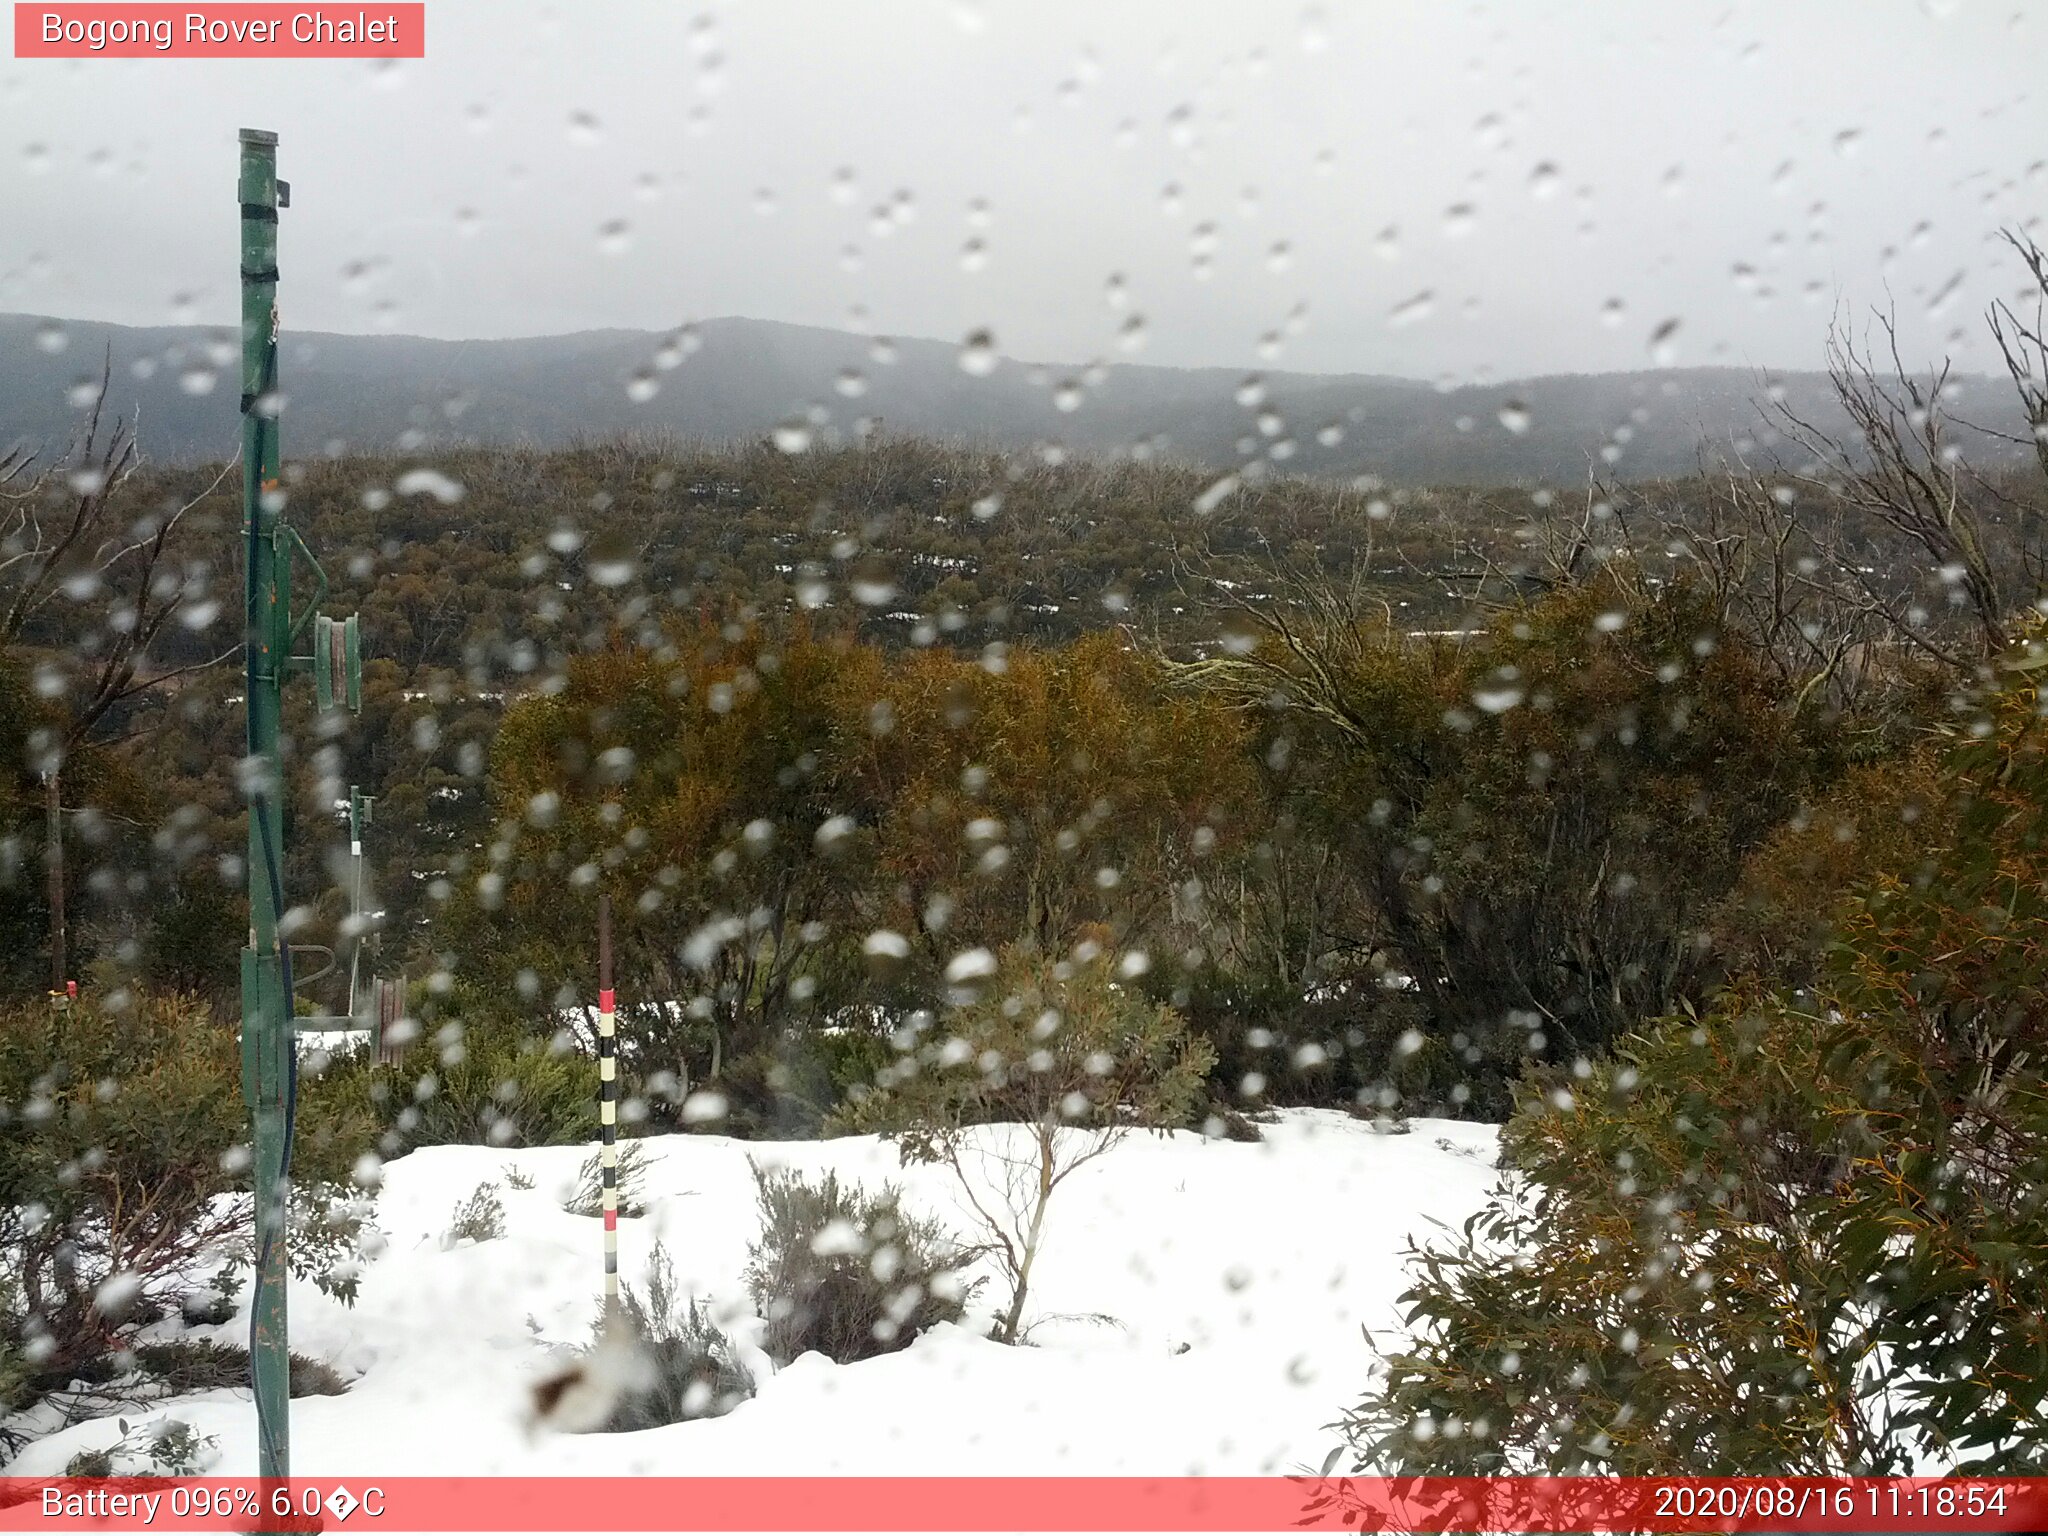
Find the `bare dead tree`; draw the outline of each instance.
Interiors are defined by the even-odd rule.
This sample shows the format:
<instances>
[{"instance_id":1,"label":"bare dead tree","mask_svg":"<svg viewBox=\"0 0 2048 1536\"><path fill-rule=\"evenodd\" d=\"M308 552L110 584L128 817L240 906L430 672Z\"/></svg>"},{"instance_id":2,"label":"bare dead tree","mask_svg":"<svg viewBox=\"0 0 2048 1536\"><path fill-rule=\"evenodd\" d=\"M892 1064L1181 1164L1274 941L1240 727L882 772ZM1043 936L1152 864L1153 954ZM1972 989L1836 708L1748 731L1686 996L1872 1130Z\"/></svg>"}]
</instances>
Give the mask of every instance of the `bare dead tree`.
<instances>
[{"instance_id":1,"label":"bare dead tree","mask_svg":"<svg viewBox=\"0 0 2048 1536\"><path fill-rule=\"evenodd\" d=\"M1820 498L1874 521L1923 552L1966 613L1975 638L1966 645L1980 660L2003 645L2012 601L1983 519L1966 490L1973 480L1951 428L1949 361L1920 376L1907 371L1899 355L1895 317L1880 311L1874 318L1879 340L1860 344L1838 318L1829 328L1827 355L1834 395L1855 436L1852 443L1828 432L1779 398L1772 413L1812 461L1791 474ZM1944 639L1939 649L1952 652L1964 646Z\"/></svg>"},{"instance_id":2,"label":"bare dead tree","mask_svg":"<svg viewBox=\"0 0 2048 1536\"><path fill-rule=\"evenodd\" d=\"M165 667L152 664L152 649L186 603L188 586L173 557L178 533L188 513L223 483L235 466L231 460L202 492L175 508L127 519L119 493L141 463L133 422L117 416L108 428L104 416L111 385L111 350L79 431L60 458L39 467L33 451L18 447L0 459L0 650L35 647L52 682L40 687L50 719L38 748L45 806L52 987L62 991L68 971L62 789L67 765L85 753L117 745L124 735L113 727L120 707L234 654L239 645L199 661ZM88 632L56 634L50 623L51 603L61 595L93 603L94 625Z\"/></svg>"},{"instance_id":3,"label":"bare dead tree","mask_svg":"<svg viewBox=\"0 0 2048 1536\"><path fill-rule=\"evenodd\" d=\"M2024 318L2002 299L1993 303L1986 316L2017 394L2029 431L2028 442L2044 475L2048 478L2048 323L2044 323L2044 311L2048 311L2048 256L2030 236L2008 229L2003 236L2025 265L2034 283L2031 320Z\"/></svg>"}]
</instances>

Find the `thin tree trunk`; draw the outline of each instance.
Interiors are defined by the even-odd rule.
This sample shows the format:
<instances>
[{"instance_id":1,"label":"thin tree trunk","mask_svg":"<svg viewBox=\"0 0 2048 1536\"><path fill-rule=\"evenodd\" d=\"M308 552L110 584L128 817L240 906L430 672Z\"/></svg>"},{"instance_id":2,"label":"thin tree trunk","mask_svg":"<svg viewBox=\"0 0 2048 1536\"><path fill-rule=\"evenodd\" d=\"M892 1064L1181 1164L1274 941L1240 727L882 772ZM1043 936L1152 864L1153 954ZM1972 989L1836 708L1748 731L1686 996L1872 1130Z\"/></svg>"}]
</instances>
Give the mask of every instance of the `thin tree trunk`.
<instances>
[{"instance_id":1,"label":"thin tree trunk","mask_svg":"<svg viewBox=\"0 0 2048 1536\"><path fill-rule=\"evenodd\" d=\"M1041 1237L1044 1218L1052 1187L1054 1152L1041 1128L1039 1135L1040 1155L1037 1199L1016 1270L1014 1292L1001 1330L1001 1342L1008 1345L1016 1342L1028 1290L1031 1272Z\"/></svg>"},{"instance_id":2,"label":"thin tree trunk","mask_svg":"<svg viewBox=\"0 0 2048 1536\"><path fill-rule=\"evenodd\" d=\"M50 913L51 991L60 995L65 992L67 979L67 937L65 911L65 875L61 804L61 768L53 767L46 775L46 861L48 873L48 902Z\"/></svg>"}]
</instances>

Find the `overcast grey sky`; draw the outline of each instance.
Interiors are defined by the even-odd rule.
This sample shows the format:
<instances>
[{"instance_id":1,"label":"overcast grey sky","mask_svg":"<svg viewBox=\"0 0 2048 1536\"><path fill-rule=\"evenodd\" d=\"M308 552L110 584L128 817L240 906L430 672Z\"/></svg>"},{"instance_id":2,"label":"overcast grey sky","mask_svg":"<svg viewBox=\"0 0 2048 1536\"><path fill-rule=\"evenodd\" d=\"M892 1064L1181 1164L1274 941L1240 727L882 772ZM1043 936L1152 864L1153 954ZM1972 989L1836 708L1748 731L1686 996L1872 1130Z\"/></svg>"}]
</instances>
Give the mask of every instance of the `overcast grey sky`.
<instances>
[{"instance_id":1,"label":"overcast grey sky","mask_svg":"<svg viewBox=\"0 0 2048 1536\"><path fill-rule=\"evenodd\" d=\"M495 337L739 315L956 339L985 325L1012 356L1400 373L1463 380L1674 362L1813 367L1831 307L1895 301L1911 347L1986 367L1980 311L2018 277L1992 240L2000 225L2037 221L2048 198L2048 103L2036 85L2048 12L1966 0L1648 0L1488 5L1268 0L772 0L703 6L648 0L541 7L500 0L430 0L425 61L16 61L1 63L0 308L136 323L232 319L234 133L241 125L273 127L296 199L282 233L288 327ZM1132 315L1143 317L1141 351L1117 344Z\"/></svg>"}]
</instances>

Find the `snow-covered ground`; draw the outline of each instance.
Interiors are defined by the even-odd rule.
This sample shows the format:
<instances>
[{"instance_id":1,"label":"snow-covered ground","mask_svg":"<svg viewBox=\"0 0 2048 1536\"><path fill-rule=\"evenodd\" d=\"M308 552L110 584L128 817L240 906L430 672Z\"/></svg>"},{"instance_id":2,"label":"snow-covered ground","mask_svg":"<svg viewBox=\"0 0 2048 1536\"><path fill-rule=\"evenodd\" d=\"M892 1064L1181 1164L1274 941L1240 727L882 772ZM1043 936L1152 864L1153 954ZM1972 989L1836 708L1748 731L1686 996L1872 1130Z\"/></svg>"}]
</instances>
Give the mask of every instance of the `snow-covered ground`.
<instances>
[{"instance_id":1,"label":"snow-covered ground","mask_svg":"<svg viewBox=\"0 0 2048 1536\"><path fill-rule=\"evenodd\" d=\"M1026 1317L1040 1320L1027 1347L1003 1347L967 1328L940 1328L897 1354L846 1366L810 1355L777 1372L755 1351L758 1395L727 1416L626 1435L560 1435L530 1428L531 1384L560 1367L563 1346L588 1342L601 1284L601 1223L560 1209L588 1149L428 1148L388 1164L374 1217L387 1245L364 1272L358 1304L348 1309L295 1282L290 1296L292 1343L355 1378L347 1395L292 1403L293 1470L301 1474L1264 1474L1316 1467L1337 1441L1327 1427L1359 1393L1373 1357L1360 1328L1396 1337L1405 1240L1459 1225L1491 1188L1497 1140L1492 1127L1425 1119L1394 1136L1337 1112L1292 1111L1266 1127L1261 1145L1134 1133L1056 1194ZM975 1231L945 1171L899 1167L893 1147L870 1138L780 1144L678 1136L646 1139L648 1214L621 1222L621 1272L637 1287L656 1239L665 1242L684 1288L710 1300L737 1339L756 1331L739 1277L757 1224L748 1159L905 1187L908 1208L945 1219L966 1239ZM150 1406L133 1423L169 1414L218 1439L217 1475L255 1472L253 1413L246 1392L222 1391ZM489 1180L500 1180L507 1236L481 1244L443 1246L454 1208ZM120 1434L112 1419L77 1425L27 1447L13 1471L54 1474L79 1450L112 1445ZM205 1332L245 1340L247 1319ZM993 1276L979 1300L989 1308L1006 1296ZM533 1179L529 1191L501 1185L514 1169Z\"/></svg>"}]
</instances>

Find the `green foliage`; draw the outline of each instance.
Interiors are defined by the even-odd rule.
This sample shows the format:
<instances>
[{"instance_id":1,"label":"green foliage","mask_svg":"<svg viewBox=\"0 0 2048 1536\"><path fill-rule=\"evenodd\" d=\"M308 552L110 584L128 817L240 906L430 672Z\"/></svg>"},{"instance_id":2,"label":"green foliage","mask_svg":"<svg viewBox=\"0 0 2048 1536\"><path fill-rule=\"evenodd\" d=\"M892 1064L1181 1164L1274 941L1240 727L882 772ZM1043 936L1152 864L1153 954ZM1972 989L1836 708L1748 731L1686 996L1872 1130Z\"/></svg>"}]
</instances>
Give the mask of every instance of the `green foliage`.
<instances>
[{"instance_id":1,"label":"green foliage","mask_svg":"<svg viewBox=\"0 0 2048 1536\"><path fill-rule=\"evenodd\" d=\"M443 1245L450 1247L463 1242L477 1244L502 1238L505 1234L505 1210L495 1181L484 1181L454 1208L450 1224L443 1236Z\"/></svg>"},{"instance_id":2,"label":"green foliage","mask_svg":"<svg viewBox=\"0 0 2048 1536\"><path fill-rule=\"evenodd\" d=\"M1484 635L1420 641L1329 604L1301 619L1279 607L1262 613L1247 653L1187 668L1187 679L1270 711L1271 756L1287 764L1287 800L1308 842L1333 852L1356 878L1327 927L1368 937L1325 982L1344 983L1359 1015L1378 1009L1372 949L1413 982L1429 1035L1464 1065L1474 1113L1500 1114L1525 1060L1567 1060L1600 1050L1619 1033L1698 994L1705 970L1709 910L1734 883L1746 854L1786 815L1827 764L1826 743L1797 709L1783 676L1722 623L1710 600L1681 584L1656 589L1611 572L1491 616Z\"/></svg>"},{"instance_id":3,"label":"green foliage","mask_svg":"<svg viewBox=\"0 0 2048 1536\"><path fill-rule=\"evenodd\" d=\"M137 1371L155 1382L166 1396L180 1396L226 1389L247 1389L250 1381L250 1365L247 1347L227 1340L188 1338L135 1345L132 1351ZM289 1393L292 1398L343 1395L350 1384L334 1367L318 1358L292 1352L289 1365Z\"/></svg>"},{"instance_id":4,"label":"green foliage","mask_svg":"<svg viewBox=\"0 0 2048 1536\"><path fill-rule=\"evenodd\" d=\"M615 1196L620 1217L644 1216L646 1209L646 1172L645 1149L637 1141L627 1140L618 1144L615 1174ZM580 1165L576 1186L562 1207L570 1214L599 1218L604 1212L601 1152L593 1151Z\"/></svg>"},{"instance_id":5,"label":"green foliage","mask_svg":"<svg viewBox=\"0 0 2048 1536\"><path fill-rule=\"evenodd\" d=\"M1016 1342L1052 1195L1076 1170L1106 1153L1132 1128L1167 1129L1187 1125L1205 1105L1214 1052L1206 1041L1190 1037L1179 1014L1115 979L1097 944L1085 939L1073 958L1056 960L1027 949L1009 949L948 1011L944 1035L927 1025L867 1092L853 1099L838 1122L848 1130L878 1132L894 1140L905 1163L941 1164L952 1171L1011 1286L1011 1300L998 1330L1004 1342Z\"/></svg>"},{"instance_id":6,"label":"green foliage","mask_svg":"<svg viewBox=\"0 0 2048 1536\"><path fill-rule=\"evenodd\" d=\"M39 1380L63 1380L122 1348L133 1329L174 1309L197 1268L224 1255L240 1258L251 1219L246 1188L247 1113L240 1089L241 1056L235 1031L189 999L133 994L55 1011L47 1002L0 1010L0 1188L0 1247L17 1262L14 1322ZM338 1183L367 1138L365 1125L302 1100L295 1163L299 1232L293 1269L346 1299L353 1289L353 1238L359 1224Z\"/></svg>"},{"instance_id":7,"label":"green foliage","mask_svg":"<svg viewBox=\"0 0 2048 1536\"><path fill-rule=\"evenodd\" d=\"M65 1469L66 1477L105 1478L116 1476L191 1477L202 1475L218 1460L218 1438L199 1434L188 1422L167 1418L132 1427L124 1418L117 1423L122 1437L108 1447L82 1451L70 1459Z\"/></svg>"},{"instance_id":8,"label":"green foliage","mask_svg":"<svg viewBox=\"0 0 2048 1536\"><path fill-rule=\"evenodd\" d=\"M598 1079L596 1063L572 1048L526 1034L516 1026L487 1020L446 1025L411 1042L395 1064L380 1063L365 1046L338 1053L321 1073L302 1080L301 1100L378 1126L377 1145L387 1158L419 1146L450 1144L563 1145L588 1140L596 1130Z\"/></svg>"},{"instance_id":9,"label":"green foliage","mask_svg":"<svg viewBox=\"0 0 2048 1536\"><path fill-rule=\"evenodd\" d=\"M2048 1073L2048 732L2031 669L1972 711L1971 730L1946 755L1935 817L1955 828L1953 841L1865 880L1837 907L1828 965L1808 992L1751 984L1623 1044L1612 1061L1532 1084L1505 1139L1515 1175L1454 1248L1425 1253L1407 1302L1416 1337L1347 1426L1364 1462L1414 1471L1595 1470L1629 1473L1904 1472L1921 1456L1967 1471L2042 1472L2048 1436ZM2029 669L2048 661L2038 641L2019 659Z\"/></svg>"},{"instance_id":10,"label":"green foliage","mask_svg":"<svg viewBox=\"0 0 2048 1536\"><path fill-rule=\"evenodd\" d=\"M677 1288L671 1260L664 1245L656 1243L644 1300L629 1286L623 1287L618 1319L599 1318L600 1342L587 1358L593 1369L616 1372L618 1396L598 1432L620 1433L724 1415L755 1394L754 1377L740 1361L730 1338L707 1317L694 1299L685 1298ZM625 1365L608 1364L602 1358L615 1330L631 1353Z\"/></svg>"},{"instance_id":11,"label":"green foliage","mask_svg":"<svg viewBox=\"0 0 2048 1536\"><path fill-rule=\"evenodd\" d=\"M843 1188L832 1172L813 1184L791 1170L770 1170L751 1162L763 1229L750 1246L745 1281L758 1313L769 1321L763 1347L780 1365L814 1349L843 1364L898 1350L937 1322L958 1322L975 1289L960 1272L975 1256L957 1245L939 1222L902 1213L900 1190L891 1183L872 1195L857 1185Z\"/></svg>"}]
</instances>

